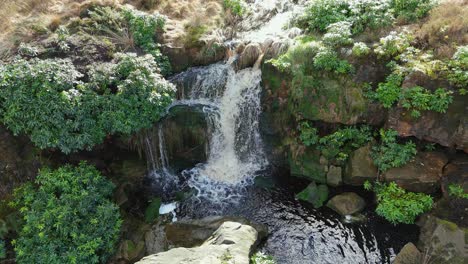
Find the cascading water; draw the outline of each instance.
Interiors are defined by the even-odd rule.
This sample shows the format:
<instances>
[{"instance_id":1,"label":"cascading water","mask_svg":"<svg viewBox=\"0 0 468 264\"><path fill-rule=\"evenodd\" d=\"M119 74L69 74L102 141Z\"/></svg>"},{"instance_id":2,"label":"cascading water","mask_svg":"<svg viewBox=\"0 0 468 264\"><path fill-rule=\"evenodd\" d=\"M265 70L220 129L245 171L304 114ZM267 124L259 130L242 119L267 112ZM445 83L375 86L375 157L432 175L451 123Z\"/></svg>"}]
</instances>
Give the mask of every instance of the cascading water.
<instances>
[{"instance_id":1,"label":"cascading water","mask_svg":"<svg viewBox=\"0 0 468 264\"><path fill-rule=\"evenodd\" d=\"M401 234L376 220L353 225L345 224L339 217L327 210L316 210L298 202L294 195L301 190L294 187L294 183L288 182L278 186L285 186L274 190L266 190L252 185L254 177L263 173L268 164L260 135L259 122L261 111L260 95L261 91L261 70L257 67L236 71L232 61L201 67L192 68L171 78L172 82L178 87L179 99L170 107L183 106L201 109L205 119L208 138L206 146L206 161L180 173L173 173L166 149L163 122L144 138L146 155L152 171L151 175L166 193L175 186L179 189L189 187L196 190L195 199L189 199L179 205L177 212L180 217L197 218L215 214L243 216L268 226L270 234L263 247L266 252L275 256L280 264L323 263L390 263L397 250L414 237L414 233L410 228ZM256 0L247 2L251 11L236 27L237 33L225 38L230 44L242 42L246 44L254 42L261 44L264 53L274 46L273 42L289 44L296 34L291 34L287 24L295 13L303 9L308 1L302 0ZM370 220L375 215L370 210L365 213Z\"/></svg>"}]
</instances>

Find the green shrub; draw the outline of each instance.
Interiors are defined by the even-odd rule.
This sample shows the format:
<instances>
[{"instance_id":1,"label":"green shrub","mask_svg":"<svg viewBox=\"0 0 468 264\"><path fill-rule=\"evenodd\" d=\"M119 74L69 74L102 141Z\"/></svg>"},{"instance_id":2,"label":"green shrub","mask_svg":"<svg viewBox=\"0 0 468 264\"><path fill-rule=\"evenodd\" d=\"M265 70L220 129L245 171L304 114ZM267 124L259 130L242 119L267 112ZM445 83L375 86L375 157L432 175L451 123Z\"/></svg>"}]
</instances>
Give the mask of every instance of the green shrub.
<instances>
[{"instance_id":1,"label":"green shrub","mask_svg":"<svg viewBox=\"0 0 468 264\"><path fill-rule=\"evenodd\" d=\"M401 32L391 31L388 36L382 37L379 41L379 45L373 50L377 55L381 57L394 58L398 58L398 56L406 51L411 45L411 41L413 40L413 36L405 32Z\"/></svg>"},{"instance_id":2,"label":"green shrub","mask_svg":"<svg viewBox=\"0 0 468 264\"><path fill-rule=\"evenodd\" d=\"M331 47L338 47L351 44L353 41L351 37L352 36L351 29L351 23L346 21L340 21L342 22L337 22L332 24L327 27L327 31L324 35L322 39L323 42L326 46Z\"/></svg>"},{"instance_id":3,"label":"green shrub","mask_svg":"<svg viewBox=\"0 0 468 264\"><path fill-rule=\"evenodd\" d=\"M409 22L414 21L423 17L431 10L434 5L435 0L391 0L391 7L393 8L395 15L399 18Z\"/></svg>"},{"instance_id":4,"label":"green shrub","mask_svg":"<svg viewBox=\"0 0 468 264\"><path fill-rule=\"evenodd\" d=\"M449 195L453 197L458 198L468 199L468 193L464 192L464 190L462 186L455 184L450 184L448 187L448 191Z\"/></svg>"},{"instance_id":5,"label":"green shrub","mask_svg":"<svg viewBox=\"0 0 468 264\"><path fill-rule=\"evenodd\" d=\"M110 200L114 186L99 173L94 167L81 163L78 167L65 166L53 171L48 169L41 170L35 181L36 187L29 184L15 191L15 199L12 204L22 213L25 223L17 239L13 243L16 254L16 262L21 263L48 263L52 264L73 263L104 263L113 253L115 244L118 240L121 224L119 208Z\"/></svg>"},{"instance_id":6,"label":"green shrub","mask_svg":"<svg viewBox=\"0 0 468 264\"><path fill-rule=\"evenodd\" d=\"M370 49L365 43L361 42L355 42L352 49L352 54L357 57L360 57L368 55L370 53Z\"/></svg>"},{"instance_id":7,"label":"green shrub","mask_svg":"<svg viewBox=\"0 0 468 264\"><path fill-rule=\"evenodd\" d=\"M456 52L448 63L450 68L448 75L448 79L451 84L459 88L460 94L464 95L468 93L467 89L468 85L468 45L458 47Z\"/></svg>"},{"instance_id":8,"label":"green shrub","mask_svg":"<svg viewBox=\"0 0 468 264\"><path fill-rule=\"evenodd\" d=\"M317 133L318 132L316 128L311 127L309 123L307 122L302 122L299 127L300 135L300 139L302 143L306 146L311 146L317 144L319 141L319 137Z\"/></svg>"},{"instance_id":9,"label":"green shrub","mask_svg":"<svg viewBox=\"0 0 468 264\"><path fill-rule=\"evenodd\" d=\"M174 87L157 74L158 67L151 55L140 57L129 54L117 54L115 60L111 63L94 66L90 71L90 83L84 83L80 81L82 74L78 72L70 61L65 59L27 60L20 59L6 65L0 66L0 119L15 135L22 134L28 135L33 143L40 148L57 148L65 153L69 153L85 149L90 150L93 146L102 142L107 134L129 134L135 132L144 127L149 127L163 115L164 110L171 102L174 95Z\"/></svg>"},{"instance_id":10,"label":"green shrub","mask_svg":"<svg viewBox=\"0 0 468 264\"><path fill-rule=\"evenodd\" d=\"M346 60L342 60L338 57L338 53L328 48L323 47L319 49L319 50L313 60L313 66L318 70L322 70L332 72L339 74L344 74L352 72L354 69L352 65Z\"/></svg>"},{"instance_id":11,"label":"green shrub","mask_svg":"<svg viewBox=\"0 0 468 264\"><path fill-rule=\"evenodd\" d=\"M398 144L397 140L398 132L394 130L387 130L381 129L380 132L381 141L380 145L373 147L373 151L371 153L374 163L379 169L382 172L384 172L391 168L400 167L404 165L412 159L417 154L416 145L411 141L405 144Z\"/></svg>"},{"instance_id":12,"label":"green shrub","mask_svg":"<svg viewBox=\"0 0 468 264\"><path fill-rule=\"evenodd\" d=\"M137 56L134 54L122 54L116 54L114 61L110 63L98 64L91 68L90 77L90 82L88 86L98 92L102 93L101 110L98 120L105 131L112 134L119 133L128 135L141 129L149 127L163 116L168 105L170 105L175 95L175 88L157 73L158 68L156 63L151 55L141 56Z\"/></svg>"},{"instance_id":13,"label":"green shrub","mask_svg":"<svg viewBox=\"0 0 468 264\"><path fill-rule=\"evenodd\" d=\"M417 118L421 115L420 111L425 111L430 110L435 111L441 113L445 113L448 108L449 104L453 101L453 97L451 96L451 92L441 88L439 88L433 93L422 87L417 86L403 90L401 102L402 106L407 109L411 109L411 116Z\"/></svg>"},{"instance_id":14,"label":"green shrub","mask_svg":"<svg viewBox=\"0 0 468 264\"><path fill-rule=\"evenodd\" d=\"M338 22L349 22L352 26L352 33L355 34L362 32L367 28L371 28L373 29L392 24L393 16L391 12L389 1L345 0L316 0L311 2L303 17L300 18L298 22L301 27L306 28L310 31L314 31L325 32L328 26Z\"/></svg>"},{"instance_id":15,"label":"green shrub","mask_svg":"<svg viewBox=\"0 0 468 264\"><path fill-rule=\"evenodd\" d=\"M368 181L364 184L367 190L373 190L376 195L378 205L375 212L386 219L393 224L403 223L406 224L413 224L417 216L432 209L433 203L432 196L421 193L408 192L400 187L394 182L388 184L376 182L373 186Z\"/></svg>"},{"instance_id":16,"label":"green shrub","mask_svg":"<svg viewBox=\"0 0 468 264\"><path fill-rule=\"evenodd\" d=\"M277 263L273 257L265 254L261 252L256 252L251 258L251 263L254 264L275 264Z\"/></svg>"},{"instance_id":17,"label":"green shrub","mask_svg":"<svg viewBox=\"0 0 468 264\"><path fill-rule=\"evenodd\" d=\"M233 14L241 17L242 16L244 15L247 9L245 2L242 0L224 0L223 4L225 9L230 11Z\"/></svg>"},{"instance_id":18,"label":"green shrub","mask_svg":"<svg viewBox=\"0 0 468 264\"><path fill-rule=\"evenodd\" d=\"M371 128L367 126L360 127L362 128L350 127L340 129L333 133L324 137L320 138L319 143L320 143L319 148L322 152L323 155L329 159L336 159L339 161L345 161L348 157L351 152L356 149L361 147L370 141L372 138Z\"/></svg>"},{"instance_id":19,"label":"green shrub","mask_svg":"<svg viewBox=\"0 0 468 264\"><path fill-rule=\"evenodd\" d=\"M2 240L0 240L0 260L3 259L7 258L6 257L6 251L5 242Z\"/></svg>"},{"instance_id":20,"label":"green shrub","mask_svg":"<svg viewBox=\"0 0 468 264\"><path fill-rule=\"evenodd\" d=\"M395 103L399 101L401 94L401 86L403 81L403 77L398 74L392 74L386 77L386 81L382 83L379 83L378 87L375 92L370 92L370 97L378 101L386 108L391 108Z\"/></svg>"}]
</instances>

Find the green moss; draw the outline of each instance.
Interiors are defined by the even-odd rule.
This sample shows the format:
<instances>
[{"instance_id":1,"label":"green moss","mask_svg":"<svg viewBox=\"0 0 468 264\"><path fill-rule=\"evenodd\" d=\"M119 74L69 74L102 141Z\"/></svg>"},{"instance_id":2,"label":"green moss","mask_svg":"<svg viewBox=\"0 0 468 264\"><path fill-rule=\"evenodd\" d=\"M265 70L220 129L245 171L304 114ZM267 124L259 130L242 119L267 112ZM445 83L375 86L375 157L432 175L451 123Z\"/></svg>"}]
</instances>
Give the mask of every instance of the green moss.
<instances>
[{"instance_id":1,"label":"green moss","mask_svg":"<svg viewBox=\"0 0 468 264\"><path fill-rule=\"evenodd\" d=\"M153 199L145 211L145 220L147 223L151 223L155 221L159 216L159 209L162 203L161 198L156 198L154 199Z\"/></svg>"},{"instance_id":2,"label":"green moss","mask_svg":"<svg viewBox=\"0 0 468 264\"><path fill-rule=\"evenodd\" d=\"M311 183L313 184L308 185L305 189L296 195L297 199L311 203L316 208L318 208L322 206L328 198L328 192L329 194L328 187L325 185L321 185L317 186L315 183Z\"/></svg>"}]
</instances>

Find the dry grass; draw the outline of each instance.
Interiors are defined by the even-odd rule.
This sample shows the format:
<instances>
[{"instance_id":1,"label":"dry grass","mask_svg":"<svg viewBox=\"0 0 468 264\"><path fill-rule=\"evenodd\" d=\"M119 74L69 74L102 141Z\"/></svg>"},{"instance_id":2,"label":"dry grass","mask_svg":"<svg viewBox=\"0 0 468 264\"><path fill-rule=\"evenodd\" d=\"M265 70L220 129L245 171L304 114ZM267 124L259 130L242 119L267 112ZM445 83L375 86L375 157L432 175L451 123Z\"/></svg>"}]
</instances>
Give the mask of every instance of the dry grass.
<instances>
[{"instance_id":1,"label":"dry grass","mask_svg":"<svg viewBox=\"0 0 468 264\"><path fill-rule=\"evenodd\" d=\"M452 56L456 49L456 46L464 45L468 45L468 0L448 0L432 10L427 18L420 23L420 27L415 30L415 34L421 47L425 49L430 49L434 50L434 55L439 58L448 58Z\"/></svg>"}]
</instances>

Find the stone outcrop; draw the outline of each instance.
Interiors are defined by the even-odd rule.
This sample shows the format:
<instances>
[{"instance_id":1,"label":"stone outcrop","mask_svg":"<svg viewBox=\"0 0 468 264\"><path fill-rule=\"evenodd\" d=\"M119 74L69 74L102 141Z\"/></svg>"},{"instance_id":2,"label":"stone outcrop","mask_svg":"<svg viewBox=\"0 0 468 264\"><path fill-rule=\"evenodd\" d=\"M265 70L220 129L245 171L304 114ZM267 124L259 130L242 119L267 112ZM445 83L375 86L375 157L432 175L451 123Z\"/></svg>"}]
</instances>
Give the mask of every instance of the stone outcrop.
<instances>
[{"instance_id":1,"label":"stone outcrop","mask_svg":"<svg viewBox=\"0 0 468 264\"><path fill-rule=\"evenodd\" d=\"M420 251L418 250L414 244L410 242L405 245L398 254L395 258L392 264L421 264L422 259L422 255Z\"/></svg>"},{"instance_id":2,"label":"stone outcrop","mask_svg":"<svg viewBox=\"0 0 468 264\"><path fill-rule=\"evenodd\" d=\"M188 248L181 247L172 249L168 251L148 256L136 263L141 264L218 264L228 260L237 264L249 264L249 256L254 247L257 242L259 236L257 230L251 226L235 222L228 221L223 223L209 238L198 247Z\"/></svg>"},{"instance_id":3,"label":"stone outcrop","mask_svg":"<svg viewBox=\"0 0 468 264\"><path fill-rule=\"evenodd\" d=\"M327 202L327 206L338 213L343 216L350 215L357 213L363 210L365 206L365 202L363 198L356 194L351 192L347 192L335 196Z\"/></svg>"},{"instance_id":4,"label":"stone outcrop","mask_svg":"<svg viewBox=\"0 0 468 264\"><path fill-rule=\"evenodd\" d=\"M326 183L326 166L320 163L320 152L315 150L308 149L304 153L293 155L292 153L289 162L291 175L298 177L305 178L311 181L314 181L320 183Z\"/></svg>"},{"instance_id":5,"label":"stone outcrop","mask_svg":"<svg viewBox=\"0 0 468 264\"><path fill-rule=\"evenodd\" d=\"M158 223L152 226L145 236L146 251L146 255L159 253L175 247L182 247L189 248L199 246L211 236L224 222L229 221L239 223L246 225L252 226L257 230L258 234L259 240L266 236L268 232L265 226L250 222L243 218L237 217L225 217L215 216L196 220L183 220L166 224Z\"/></svg>"},{"instance_id":6,"label":"stone outcrop","mask_svg":"<svg viewBox=\"0 0 468 264\"><path fill-rule=\"evenodd\" d=\"M393 168L387 171L382 175L386 182L396 182L401 187L409 191L418 192L433 193L440 189L440 180L442 176L442 172L444 167L448 161L447 157L442 152L419 152L414 159L403 166L398 168Z\"/></svg>"},{"instance_id":7,"label":"stone outcrop","mask_svg":"<svg viewBox=\"0 0 468 264\"><path fill-rule=\"evenodd\" d=\"M468 199L463 199L465 198L455 196L449 192L450 187L458 187L462 189L465 194L468 193L468 158L465 154L461 156L457 157L445 166L441 182L442 192L444 197L447 202L447 206L444 206L445 211L448 211L446 217L451 220L463 225L463 226L468 227Z\"/></svg>"},{"instance_id":8,"label":"stone outcrop","mask_svg":"<svg viewBox=\"0 0 468 264\"><path fill-rule=\"evenodd\" d=\"M438 264L448 263L455 264L459 264L468 263L467 241L468 233L468 229L459 227L455 223L429 215L424 215L418 223L421 228L418 245L418 248L426 254L425 258L431 259L431 263Z\"/></svg>"},{"instance_id":9,"label":"stone outcrop","mask_svg":"<svg viewBox=\"0 0 468 264\"><path fill-rule=\"evenodd\" d=\"M449 106L446 113L439 113L431 111L423 111L421 117L416 119L411 117L407 111L400 107L390 110L389 118L387 123L388 127L397 130L400 136L407 137L413 136L425 140L437 143L443 146L450 147L455 147L468 153L468 107L466 103L467 97L466 95L464 96L454 96L454 100Z\"/></svg>"},{"instance_id":10,"label":"stone outcrop","mask_svg":"<svg viewBox=\"0 0 468 264\"><path fill-rule=\"evenodd\" d=\"M341 185L343 181L342 176L342 168L331 165L328 169L327 176L327 183L329 186L336 187Z\"/></svg>"},{"instance_id":11,"label":"stone outcrop","mask_svg":"<svg viewBox=\"0 0 468 264\"><path fill-rule=\"evenodd\" d=\"M243 50L238 59L236 63L236 68L239 70L250 67L253 67L255 63L260 56L263 52L260 44L256 43L249 43Z\"/></svg>"},{"instance_id":12,"label":"stone outcrop","mask_svg":"<svg viewBox=\"0 0 468 264\"><path fill-rule=\"evenodd\" d=\"M365 146L358 149L351 154L348 160L345 171L344 176L344 183L352 185L361 185L367 180L371 180L376 178L378 173L378 169L374 164L371 155L371 145L369 144Z\"/></svg>"}]
</instances>

